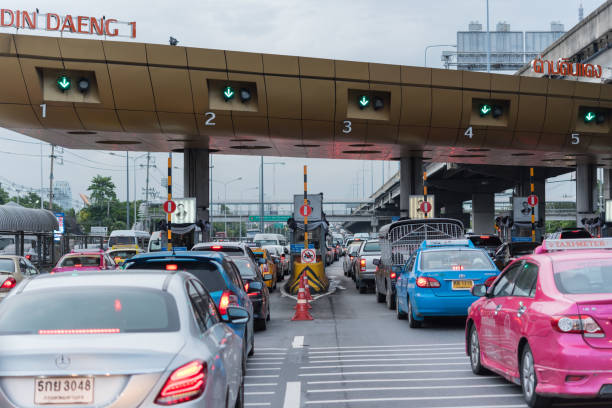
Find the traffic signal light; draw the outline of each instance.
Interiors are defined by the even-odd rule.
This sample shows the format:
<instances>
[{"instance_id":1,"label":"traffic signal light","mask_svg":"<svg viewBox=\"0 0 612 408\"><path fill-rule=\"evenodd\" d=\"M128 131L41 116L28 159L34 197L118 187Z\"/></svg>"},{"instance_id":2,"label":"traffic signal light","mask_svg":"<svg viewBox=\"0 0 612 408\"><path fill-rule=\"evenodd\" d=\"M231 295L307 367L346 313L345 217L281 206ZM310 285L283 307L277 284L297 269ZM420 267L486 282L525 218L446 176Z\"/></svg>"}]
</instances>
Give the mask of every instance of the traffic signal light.
<instances>
[{"instance_id":1,"label":"traffic signal light","mask_svg":"<svg viewBox=\"0 0 612 408\"><path fill-rule=\"evenodd\" d=\"M249 89L245 88L241 88L239 92L240 99L242 103L245 103L251 100L251 93Z\"/></svg>"},{"instance_id":2,"label":"traffic signal light","mask_svg":"<svg viewBox=\"0 0 612 408\"><path fill-rule=\"evenodd\" d=\"M595 121L597 114L593 111L587 111L584 115L584 122L587 123L591 123Z\"/></svg>"},{"instance_id":3,"label":"traffic signal light","mask_svg":"<svg viewBox=\"0 0 612 408\"><path fill-rule=\"evenodd\" d=\"M374 110L379 110L383 108L384 108L384 102L382 98L378 97L374 97L374 101L373 104Z\"/></svg>"},{"instance_id":4,"label":"traffic signal light","mask_svg":"<svg viewBox=\"0 0 612 408\"><path fill-rule=\"evenodd\" d=\"M90 82L88 78L82 77L78 82L78 88L81 93L85 93L89 90L90 86Z\"/></svg>"},{"instance_id":5,"label":"traffic signal light","mask_svg":"<svg viewBox=\"0 0 612 408\"><path fill-rule=\"evenodd\" d=\"M227 102L234 98L235 94L234 88L230 86L226 86L223 91L223 97L226 102Z\"/></svg>"},{"instance_id":6,"label":"traffic signal light","mask_svg":"<svg viewBox=\"0 0 612 408\"><path fill-rule=\"evenodd\" d=\"M358 101L359 108L363 110L363 109L367 108L370 104L370 100L369 96L365 95L360 95Z\"/></svg>"},{"instance_id":7,"label":"traffic signal light","mask_svg":"<svg viewBox=\"0 0 612 408\"><path fill-rule=\"evenodd\" d=\"M486 116L490 114L492 110L492 106L488 104L481 104L479 108L479 112L481 117L482 117Z\"/></svg>"},{"instance_id":8,"label":"traffic signal light","mask_svg":"<svg viewBox=\"0 0 612 408\"><path fill-rule=\"evenodd\" d=\"M57 79L56 84L59 90L63 92L64 92L70 89L72 83L71 78L66 75L60 75Z\"/></svg>"}]
</instances>

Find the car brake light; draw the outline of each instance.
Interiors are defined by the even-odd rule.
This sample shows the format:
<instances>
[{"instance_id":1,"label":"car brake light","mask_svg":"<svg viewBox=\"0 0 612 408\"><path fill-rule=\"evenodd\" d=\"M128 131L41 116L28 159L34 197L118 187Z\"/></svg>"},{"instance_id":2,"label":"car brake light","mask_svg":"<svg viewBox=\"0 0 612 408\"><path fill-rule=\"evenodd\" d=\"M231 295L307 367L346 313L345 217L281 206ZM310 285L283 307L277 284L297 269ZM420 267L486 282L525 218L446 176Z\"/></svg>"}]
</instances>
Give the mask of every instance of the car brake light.
<instances>
[{"instance_id":1,"label":"car brake light","mask_svg":"<svg viewBox=\"0 0 612 408\"><path fill-rule=\"evenodd\" d=\"M487 278L484 283L485 287L489 287L492 286L492 285L497 277L498 276L492 276L488 278Z\"/></svg>"},{"instance_id":2,"label":"car brake light","mask_svg":"<svg viewBox=\"0 0 612 408\"><path fill-rule=\"evenodd\" d=\"M365 259L361 259L360 262L361 271L365 271L366 269L366 261Z\"/></svg>"},{"instance_id":3,"label":"car brake light","mask_svg":"<svg viewBox=\"0 0 612 408\"><path fill-rule=\"evenodd\" d=\"M221 250L222 248L222 246L215 245L217 246L213 246L211 247L213 251L214 250L217 251L217 250Z\"/></svg>"},{"instance_id":4,"label":"car brake light","mask_svg":"<svg viewBox=\"0 0 612 408\"><path fill-rule=\"evenodd\" d=\"M350 257L351 262L354 258L353 256L350 256Z\"/></svg>"},{"instance_id":5,"label":"car brake light","mask_svg":"<svg viewBox=\"0 0 612 408\"><path fill-rule=\"evenodd\" d=\"M176 264L167 264L166 266L166 270L169 271L174 271L178 270L178 265Z\"/></svg>"},{"instance_id":6,"label":"car brake light","mask_svg":"<svg viewBox=\"0 0 612 408\"><path fill-rule=\"evenodd\" d=\"M82 267L82 264L76 264L73 266L78 267Z\"/></svg>"},{"instance_id":7,"label":"car brake light","mask_svg":"<svg viewBox=\"0 0 612 408\"><path fill-rule=\"evenodd\" d=\"M250 286L248 282L244 284L244 288L247 293L249 290L249 286Z\"/></svg>"},{"instance_id":8,"label":"car brake light","mask_svg":"<svg viewBox=\"0 0 612 408\"><path fill-rule=\"evenodd\" d=\"M416 281L416 285L421 288L438 288L441 286L439 282L435 279L430 277L418 277Z\"/></svg>"},{"instance_id":9,"label":"car brake light","mask_svg":"<svg viewBox=\"0 0 612 408\"><path fill-rule=\"evenodd\" d=\"M197 398L203 393L206 386L207 364L196 360L177 368L170 376L159 393L155 401L156 404L165 405L172 405L192 400Z\"/></svg>"},{"instance_id":10,"label":"car brake light","mask_svg":"<svg viewBox=\"0 0 612 408\"><path fill-rule=\"evenodd\" d=\"M459 271L464 270L464 266L462 265L452 265L452 270L455 271Z\"/></svg>"},{"instance_id":11,"label":"car brake light","mask_svg":"<svg viewBox=\"0 0 612 408\"><path fill-rule=\"evenodd\" d=\"M32 256L33 255L27 255L24 257L28 260L31 260Z\"/></svg>"},{"instance_id":12,"label":"car brake light","mask_svg":"<svg viewBox=\"0 0 612 408\"><path fill-rule=\"evenodd\" d=\"M9 290L15 287L16 285L16 281L13 277L9 277L4 281L0 287L0 289Z\"/></svg>"},{"instance_id":13,"label":"car brake light","mask_svg":"<svg viewBox=\"0 0 612 408\"><path fill-rule=\"evenodd\" d=\"M104 329L65 329L43 330L39 330L38 333L40 335L68 335L91 334L113 334L120 333L120 329L116 328L108 328Z\"/></svg>"},{"instance_id":14,"label":"car brake light","mask_svg":"<svg viewBox=\"0 0 612 408\"><path fill-rule=\"evenodd\" d=\"M115 257L114 260L115 263L117 263L121 262L121 258L119 257Z\"/></svg>"},{"instance_id":15,"label":"car brake light","mask_svg":"<svg viewBox=\"0 0 612 408\"><path fill-rule=\"evenodd\" d=\"M487 235L481 235L480 238L483 239L488 239L491 237Z\"/></svg>"},{"instance_id":16,"label":"car brake light","mask_svg":"<svg viewBox=\"0 0 612 408\"><path fill-rule=\"evenodd\" d=\"M225 290L227 291L224 291L219 302L219 311L222 315L226 315L227 311L227 308L231 305L238 305L238 298L233 292Z\"/></svg>"},{"instance_id":17,"label":"car brake light","mask_svg":"<svg viewBox=\"0 0 612 408\"><path fill-rule=\"evenodd\" d=\"M552 318L551 323L553 328L558 331L564 333L568 333L583 334L584 337L593 337L595 338L606 337L602 329L592 317L587 315L569 315L567 316L557 316Z\"/></svg>"},{"instance_id":18,"label":"car brake light","mask_svg":"<svg viewBox=\"0 0 612 408\"><path fill-rule=\"evenodd\" d=\"M395 272L391 272L390 274L390 278L392 279L396 279L397 275Z\"/></svg>"}]
</instances>

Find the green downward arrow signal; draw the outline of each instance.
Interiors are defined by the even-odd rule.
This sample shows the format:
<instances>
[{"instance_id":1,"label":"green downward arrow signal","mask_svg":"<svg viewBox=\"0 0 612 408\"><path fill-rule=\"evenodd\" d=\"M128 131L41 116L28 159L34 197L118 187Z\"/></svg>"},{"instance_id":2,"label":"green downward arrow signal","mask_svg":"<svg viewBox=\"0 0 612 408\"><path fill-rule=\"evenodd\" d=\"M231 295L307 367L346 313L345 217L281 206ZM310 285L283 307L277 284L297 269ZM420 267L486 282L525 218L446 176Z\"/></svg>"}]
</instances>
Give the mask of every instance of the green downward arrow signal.
<instances>
[{"instance_id":1,"label":"green downward arrow signal","mask_svg":"<svg viewBox=\"0 0 612 408\"><path fill-rule=\"evenodd\" d=\"M366 96L364 95L360 97L359 102L360 107L363 108L367 107L370 103L370 99Z\"/></svg>"},{"instance_id":2,"label":"green downward arrow signal","mask_svg":"<svg viewBox=\"0 0 612 408\"><path fill-rule=\"evenodd\" d=\"M480 106L480 112L481 116L484 116L488 114L492 109L490 105L485 105L487 104Z\"/></svg>"},{"instance_id":3,"label":"green downward arrow signal","mask_svg":"<svg viewBox=\"0 0 612 408\"><path fill-rule=\"evenodd\" d=\"M593 112L587 112L584 117L585 123L587 123L591 122L596 118L596 114Z\"/></svg>"},{"instance_id":4,"label":"green downward arrow signal","mask_svg":"<svg viewBox=\"0 0 612 408\"><path fill-rule=\"evenodd\" d=\"M71 85L71 83L70 79L66 76L60 76L57 81L57 84L60 90L65 91L69 89Z\"/></svg>"},{"instance_id":5,"label":"green downward arrow signal","mask_svg":"<svg viewBox=\"0 0 612 408\"><path fill-rule=\"evenodd\" d=\"M227 101L233 98L235 94L235 92L232 87L228 86L226 88L225 86L224 92L223 94L226 101Z\"/></svg>"}]
</instances>

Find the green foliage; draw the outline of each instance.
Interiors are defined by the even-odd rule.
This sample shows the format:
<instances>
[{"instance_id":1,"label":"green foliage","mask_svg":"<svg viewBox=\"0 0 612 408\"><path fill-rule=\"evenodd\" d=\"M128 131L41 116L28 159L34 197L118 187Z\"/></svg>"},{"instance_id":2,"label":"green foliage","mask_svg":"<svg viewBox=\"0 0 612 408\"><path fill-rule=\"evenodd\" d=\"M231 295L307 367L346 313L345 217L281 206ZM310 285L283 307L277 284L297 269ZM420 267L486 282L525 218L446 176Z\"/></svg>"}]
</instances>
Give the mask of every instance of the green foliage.
<instances>
[{"instance_id":1,"label":"green foliage","mask_svg":"<svg viewBox=\"0 0 612 408\"><path fill-rule=\"evenodd\" d=\"M550 233L558 231L562 229L563 228L571 228L576 226L576 222L574 221L546 221L546 233Z\"/></svg>"},{"instance_id":2,"label":"green foliage","mask_svg":"<svg viewBox=\"0 0 612 408\"><path fill-rule=\"evenodd\" d=\"M6 204L9 200L9 195L7 191L5 190L0 186L0 205Z\"/></svg>"},{"instance_id":3,"label":"green foliage","mask_svg":"<svg viewBox=\"0 0 612 408\"><path fill-rule=\"evenodd\" d=\"M18 202L21 206L29 208L40 208L40 196L37 194L33 192L29 192L25 197L11 197L11 201Z\"/></svg>"},{"instance_id":4,"label":"green foliage","mask_svg":"<svg viewBox=\"0 0 612 408\"><path fill-rule=\"evenodd\" d=\"M114 184L111 177L105 177L98 175L93 178L91 183L87 190L90 191L91 202L100 205L107 201L116 201L117 199L115 191L116 186Z\"/></svg>"}]
</instances>

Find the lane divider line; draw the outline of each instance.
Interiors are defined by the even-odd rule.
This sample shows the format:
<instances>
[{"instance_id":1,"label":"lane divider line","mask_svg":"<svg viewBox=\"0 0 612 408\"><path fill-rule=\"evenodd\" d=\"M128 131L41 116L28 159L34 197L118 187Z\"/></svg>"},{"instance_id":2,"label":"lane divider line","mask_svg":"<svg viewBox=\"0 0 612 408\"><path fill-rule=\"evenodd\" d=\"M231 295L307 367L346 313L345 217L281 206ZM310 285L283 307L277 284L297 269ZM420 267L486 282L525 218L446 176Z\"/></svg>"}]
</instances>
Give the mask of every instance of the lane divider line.
<instances>
[{"instance_id":1,"label":"lane divider line","mask_svg":"<svg viewBox=\"0 0 612 408\"><path fill-rule=\"evenodd\" d=\"M517 393L515 394L507 394L485 395L466 395L456 396L458 395L448 396L410 397L398 397L376 398L345 399L331 400L327 400L307 401L304 403L310 405L317 404L341 404L361 402L380 402L403 401L441 400L454 400L452 399L460 400L464 399L501 398L517 397L522 398L522 393Z\"/></svg>"},{"instance_id":2,"label":"lane divider line","mask_svg":"<svg viewBox=\"0 0 612 408\"><path fill-rule=\"evenodd\" d=\"M304 336L296 336L293 338L292 347L294 349L302 349L304 344Z\"/></svg>"},{"instance_id":3,"label":"lane divider line","mask_svg":"<svg viewBox=\"0 0 612 408\"><path fill-rule=\"evenodd\" d=\"M300 408L301 392L301 382L287 382L286 384L285 397L284 401L283 408Z\"/></svg>"},{"instance_id":4,"label":"lane divider line","mask_svg":"<svg viewBox=\"0 0 612 408\"><path fill-rule=\"evenodd\" d=\"M441 344L428 344L426 345L422 344L418 344L390 345L368 346L344 346L322 347L312 347L309 349L314 350L337 349L357 349L361 348L365 349L376 348L387 348L410 347L423 347L425 346L434 348L438 346L465 346L464 343L443 343Z\"/></svg>"},{"instance_id":5,"label":"lane divider line","mask_svg":"<svg viewBox=\"0 0 612 408\"><path fill-rule=\"evenodd\" d=\"M379 391L390 391L413 390L436 390L447 389L482 388L505 387L511 386L512 387L516 387L516 385L509 382L505 384L489 384L467 385L455 385L423 386L395 387L377 387L355 388L320 389L308 390L307 393L320 393L343 392Z\"/></svg>"},{"instance_id":6,"label":"lane divider line","mask_svg":"<svg viewBox=\"0 0 612 408\"><path fill-rule=\"evenodd\" d=\"M472 370L414 370L416 371L408 370L399 370L397 371L368 371L346 372L320 373L299 374L298 376L301 377L326 376L332 376L355 375L382 375L405 374L435 373L451 372L472 373Z\"/></svg>"},{"instance_id":7,"label":"lane divider line","mask_svg":"<svg viewBox=\"0 0 612 408\"><path fill-rule=\"evenodd\" d=\"M339 365L315 366L301 366L300 369L305 370L320 369L343 368L371 367L393 367L416 366L438 366L461 365L470 365L469 361L462 362L454 363L456 362L435 363L413 363L391 364L361 364Z\"/></svg>"}]
</instances>

